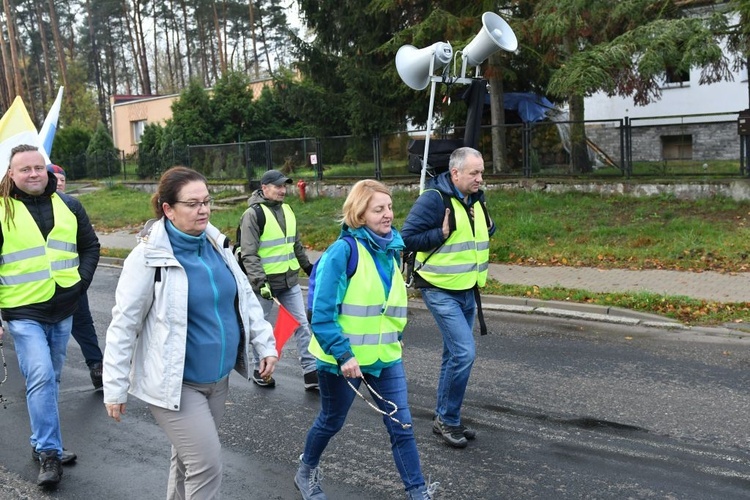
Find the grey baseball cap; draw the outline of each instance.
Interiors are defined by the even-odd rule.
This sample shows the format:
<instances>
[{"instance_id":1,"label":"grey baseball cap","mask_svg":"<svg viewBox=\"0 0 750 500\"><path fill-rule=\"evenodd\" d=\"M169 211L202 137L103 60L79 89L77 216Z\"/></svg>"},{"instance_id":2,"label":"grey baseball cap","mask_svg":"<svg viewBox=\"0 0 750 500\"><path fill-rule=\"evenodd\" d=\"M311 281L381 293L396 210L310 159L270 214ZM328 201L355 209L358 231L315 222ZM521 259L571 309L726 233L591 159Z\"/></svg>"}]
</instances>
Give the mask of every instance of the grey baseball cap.
<instances>
[{"instance_id":1,"label":"grey baseball cap","mask_svg":"<svg viewBox=\"0 0 750 500\"><path fill-rule=\"evenodd\" d=\"M269 170L263 174L260 181L261 185L265 185L272 184L277 186L281 186L283 184L292 184L292 179L285 176L280 172L276 170Z\"/></svg>"}]
</instances>

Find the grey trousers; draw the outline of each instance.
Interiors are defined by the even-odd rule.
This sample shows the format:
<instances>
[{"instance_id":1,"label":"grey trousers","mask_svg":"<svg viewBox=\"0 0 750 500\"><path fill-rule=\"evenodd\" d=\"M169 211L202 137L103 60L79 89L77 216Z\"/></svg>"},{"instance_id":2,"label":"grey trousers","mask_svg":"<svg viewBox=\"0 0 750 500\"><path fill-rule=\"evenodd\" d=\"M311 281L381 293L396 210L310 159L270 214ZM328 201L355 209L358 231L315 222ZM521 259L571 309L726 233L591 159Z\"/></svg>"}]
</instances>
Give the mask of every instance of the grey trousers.
<instances>
[{"instance_id":1,"label":"grey trousers","mask_svg":"<svg viewBox=\"0 0 750 500\"><path fill-rule=\"evenodd\" d=\"M213 384L199 384L183 383L179 411L174 411L152 405L148 405L159 426L163 429L172 445L169 477L167 492L167 500L211 500L220 498L220 492L222 477L221 446L219 441L218 428L224 414L229 385L229 376Z\"/></svg>"}]
</instances>

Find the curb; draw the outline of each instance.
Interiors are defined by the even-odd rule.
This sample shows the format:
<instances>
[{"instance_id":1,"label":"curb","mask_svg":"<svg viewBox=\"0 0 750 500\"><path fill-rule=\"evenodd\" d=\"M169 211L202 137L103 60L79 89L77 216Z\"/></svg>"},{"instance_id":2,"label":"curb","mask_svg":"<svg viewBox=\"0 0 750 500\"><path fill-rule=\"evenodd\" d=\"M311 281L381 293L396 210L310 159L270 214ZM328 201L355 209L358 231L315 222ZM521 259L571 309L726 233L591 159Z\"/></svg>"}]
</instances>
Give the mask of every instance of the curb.
<instances>
[{"instance_id":1,"label":"curb","mask_svg":"<svg viewBox=\"0 0 750 500\"><path fill-rule=\"evenodd\" d=\"M726 325L719 327L693 327L662 316L615 307L557 301L548 301L518 297L488 295L483 297L482 305L485 310L521 314L529 314L614 324L626 326L635 326L682 331L714 336L729 336L741 339L750 339L750 325L744 329L733 325ZM111 257L100 257L99 265L107 267L122 267L124 259ZM409 290L410 302L419 297L417 291ZM300 278L300 286L306 290L308 285L308 278ZM423 307L422 301L416 303Z\"/></svg>"}]
</instances>

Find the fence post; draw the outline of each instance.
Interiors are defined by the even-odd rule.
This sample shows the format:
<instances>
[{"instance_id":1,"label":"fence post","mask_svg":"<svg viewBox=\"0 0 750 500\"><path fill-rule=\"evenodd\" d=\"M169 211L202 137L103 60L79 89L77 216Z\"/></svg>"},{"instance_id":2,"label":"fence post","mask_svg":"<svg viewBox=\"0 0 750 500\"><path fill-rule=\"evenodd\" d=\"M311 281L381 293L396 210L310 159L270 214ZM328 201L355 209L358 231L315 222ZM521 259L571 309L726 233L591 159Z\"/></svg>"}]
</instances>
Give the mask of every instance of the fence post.
<instances>
[{"instance_id":1,"label":"fence post","mask_svg":"<svg viewBox=\"0 0 750 500\"><path fill-rule=\"evenodd\" d=\"M244 146L245 151L244 155L245 161L245 166L246 176L248 188L250 188L253 173L252 170L250 158L250 143L245 141Z\"/></svg>"},{"instance_id":2,"label":"fence post","mask_svg":"<svg viewBox=\"0 0 750 500\"><path fill-rule=\"evenodd\" d=\"M522 136L523 176L529 179L532 175L530 147L530 126L528 123L524 122L522 130Z\"/></svg>"},{"instance_id":3,"label":"fence post","mask_svg":"<svg viewBox=\"0 0 750 500\"><path fill-rule=\"evenodd\" d=\"M266 139L264 143L266 164L266 171L271 170L273 165L272 164L272 156L270 140Z\"/></svg>"},{"instance_id":4,"label":"fence post","mask_svg":"<svg viewBox=\"0 0 750 500\"><path fill-rule=\"evenodd\" d=\"M318 160L317 169L317 173L316 177L318 181L323 181L323 155L322 144L319 138L316 137L315 141Z\"/></svg>"},{"instance_id":5,"label":"fence post","mask_svg":"<svg viewBox=\"0 0 750 500\"><path fill-rule=\"evenodd\" d=\"M625 150L625 170L626 178L629 179L632 175L632 133L630 120L628 116L624 116Z\"/></svg>"},{"instance_id":6,"label":"fence post","mask_svg":"<svg viewBox=\"0 0 750 500\"><path fill-rule=\"evenodd\" d=\"M625 164L625 130L624 121L620 119L620 170L623 175L627 176L628 168Z\"/></svg>"},{"instance_id":7,"label":"fence post","mask_svg":"<svg viewBox=\"0 0 750 500\"><path fill-rule=\"evenodd\" d=\"M373 151L375 170L375 179L379 181L382 180L382 167L380 153L380 138L378 133L372 138L373 147Z\"/></svg>"}]
</instances>

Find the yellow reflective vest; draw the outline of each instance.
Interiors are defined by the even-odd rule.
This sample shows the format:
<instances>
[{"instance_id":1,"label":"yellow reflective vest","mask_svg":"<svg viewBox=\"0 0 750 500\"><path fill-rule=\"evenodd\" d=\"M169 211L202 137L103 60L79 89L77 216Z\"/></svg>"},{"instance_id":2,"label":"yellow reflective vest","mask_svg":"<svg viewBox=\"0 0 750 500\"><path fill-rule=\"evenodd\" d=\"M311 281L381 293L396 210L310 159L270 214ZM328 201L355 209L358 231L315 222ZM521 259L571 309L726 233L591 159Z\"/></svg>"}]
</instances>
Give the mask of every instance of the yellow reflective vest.
<instances>
[{"instance_id":1,"label":"yellow reflective vest","mask_svg":"<svg viewBox=\"0 0 750 500\"><path fill-rule=\"evenodd\" d=\"M296 218L291 208L286 204L281 205L284 214L286 225L286 234L282 231L281 227L273 213L266 205L260 204L265 216L266 221L263 231L259 239L258 255L265 275L285 273L289 270L298 270L300 266L294 252L294 244L296 236Z\"/></svg>"},{"instance_id":2,"label":"yellow reflective vest","mask_svg":"<svg viewBox=\"0 0 750 500\"><path fill-rule=\"evenodd\" d=\"M79 260L77 252L77 220L75 215L57 194L52 194L51 199L55 224L45 240L35 220L22 202L12 199L8 201L14 205L14 214L13 223L9 224L5 222L5 208L0 201L0 224L2 228L3 242L0 254L0 308L11 308L44 302L53 297L57 285L67 289L80 281L80 276L78 272Z\"/></svg>"},{"instance_id":3,"label":"yellow reflective vest","mask_svg":"<svg viewBox=\"0 0 750 500\"><path fill-rule=\"evenodd\" d=\"M456 230L452 232L442 246L432 254L422 251L418 252L415 259L415 267L419 269L418 273L426 281L432 285L439 288L458 291L472 289L475 284L482 288L486 283L489 266L489 231L483 205L480 201L476 201L473 206L474 212L473 228L468 212L460 200L452 196L451 201L456 220Z\"/></svg>"},{"instance_id":4,"label":"yellow reflective vest","mask_svg":"<svg viewBox=\"0 0 750 500\"><path fill-rule=\"evenodd\" d=\"M341 304L337 320L343 334L349 341L351 349L360 366L368 366L380 361L387 363L399 360L401 356L401 347L399 337L407 322L407 309L408 299L403 278L394 259L391 290L387 298L373 257L361 243L357 240L358 262L356 270L349 283ZM308 350L317 358L324 362L337 365L335 357L325 354L313 334Z\"/></svg>"}]
</instances>

